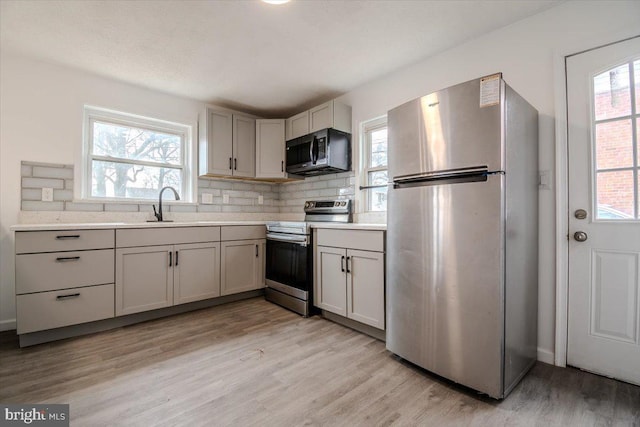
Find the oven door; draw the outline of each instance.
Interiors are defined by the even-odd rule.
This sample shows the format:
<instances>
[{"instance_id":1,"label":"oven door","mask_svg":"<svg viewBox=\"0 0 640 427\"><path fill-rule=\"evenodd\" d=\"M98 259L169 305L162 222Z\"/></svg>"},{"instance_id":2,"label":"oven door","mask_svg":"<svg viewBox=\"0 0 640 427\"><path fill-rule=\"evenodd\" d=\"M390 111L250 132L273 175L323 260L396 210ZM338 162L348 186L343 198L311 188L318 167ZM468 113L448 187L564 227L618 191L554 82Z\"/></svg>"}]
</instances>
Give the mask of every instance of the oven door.
<instances>
[{"instance_id":1,"label":"oven door","mask_svg":"<svg viewBox=\"0 0 640 427\"><path fill-rule=\"evenodd\" d=\"M267 286L270 286L270 282L275 282L274 288L280 288L277 284L284 285L306 293L310 293L313 285L312 277L313 273L312 262L312 246L309 241L309 236L278 235L270 232L267 238L266 263L266 272ZM304 238L306 242L292 241L292 238L299 239Z\"/></svg>"}]
</instances>

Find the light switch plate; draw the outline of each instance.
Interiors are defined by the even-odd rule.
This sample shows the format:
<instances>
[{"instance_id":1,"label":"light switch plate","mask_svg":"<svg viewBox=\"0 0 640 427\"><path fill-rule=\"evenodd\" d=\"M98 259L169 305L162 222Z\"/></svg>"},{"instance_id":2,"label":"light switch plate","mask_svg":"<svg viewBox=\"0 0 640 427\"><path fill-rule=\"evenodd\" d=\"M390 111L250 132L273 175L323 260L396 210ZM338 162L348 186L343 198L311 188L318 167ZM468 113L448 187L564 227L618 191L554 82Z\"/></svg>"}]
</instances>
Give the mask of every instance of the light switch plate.
<instances>
[{"instance_id":1,"label":"light switch plate","mask_svg":"<svg viewBox=\"0 0 640 427\"><path fill-rule=\"evenodd\" d=\"M229 202L229 195L227 194L223 194L223 202L224 204L228 204Z\"/></svg>"},{"instance_id":2,"label":"light switch plate","mask_svg":"<svg viewBox=\"0 0 640 427\"><path fill-rule=\"evenodd\" d=\"M53 200L53 188L42 188L42 201L48 202L52 202Z\"/></svg>"},{"instance_id":3,"label":"light switch plate","mask_svg":"<svg viewBox=\"0 0 640 427\"><path fill-rule=\"evenodd\" d=\"M258 198L258 203L259 205L263 205L264 203L264 197L261 195L259 195Z\"/></svg>"},{"instance_id":4,"label":"light switch plate","mask_svg":"<svg viewBox=\"0 0 640 427\"><path fill-rule=\"evenodd\" d=\"M213 194L209 193L203 193L202 196L202 204L213 204Z\"/></svg>"}]
</instances>

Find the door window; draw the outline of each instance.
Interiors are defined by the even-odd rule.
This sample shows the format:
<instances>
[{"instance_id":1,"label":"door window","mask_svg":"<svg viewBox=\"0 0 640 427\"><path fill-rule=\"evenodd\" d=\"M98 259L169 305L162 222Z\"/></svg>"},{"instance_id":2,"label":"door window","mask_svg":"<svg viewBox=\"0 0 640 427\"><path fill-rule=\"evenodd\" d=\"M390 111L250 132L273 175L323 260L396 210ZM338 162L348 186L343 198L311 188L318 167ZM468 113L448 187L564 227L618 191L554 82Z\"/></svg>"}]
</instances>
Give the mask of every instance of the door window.
<instances>
[{"instance_id":1,"label":"door window","mask_svg":"<svg viewBox=\"0 0 640 427\"><path fill-rule=\"evenodd\" d=\"M639 195L640 177L640 154L638 144L640 132L638 114L640 103L640 60L634 60L614 67L593 77L592 119L593 127L595 159L594 163L596 216L597 220L629 220L640 219L640 199Z\"/></svg>"}]
</instances>

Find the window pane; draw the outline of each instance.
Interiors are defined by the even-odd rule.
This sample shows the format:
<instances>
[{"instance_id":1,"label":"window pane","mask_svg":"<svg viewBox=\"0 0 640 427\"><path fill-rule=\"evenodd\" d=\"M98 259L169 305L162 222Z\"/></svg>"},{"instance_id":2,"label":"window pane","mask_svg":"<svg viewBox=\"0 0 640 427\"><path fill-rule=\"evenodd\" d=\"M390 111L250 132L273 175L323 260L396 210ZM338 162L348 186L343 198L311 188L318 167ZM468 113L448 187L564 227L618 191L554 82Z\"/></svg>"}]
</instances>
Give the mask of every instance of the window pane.
<instances>
[{"instance_id":1,"label":"window pane","mask_svg":"<svg viewBox=\"0 0 640 427\"><path fill-rule=\"evenodd\" d=\"M373 130L370 135L371 141L371 150L370 167L387 166L387 128Z\"/></svg>"},{"instance_id":2,"label":"window pane","mask_svg":"<svg viewBox=\"0 0 640 427\"><path fill-rule=\"evenodd\" d=\"M634 78L635 94L636 110L636 114L640 113L640 60L634 62Z\"/></svg>"},{"instance_id":3,"label":"window pane","mask_svg":"<svg viewBox=\"0 0 640 427\"><path fill-rule=\"evenodd\" d=\"M597 173L597 219L630 219L634 218L634 192L633 171L627 171L601 172Z\"/></svg>"},{"instance_id":4,"label":"window pane","mask_svg":"<svg viewBox=\"0 0 640 427\"><path fill-rule=\"evenodd\" d=\"M93 160L92 165L92 174L91 197L108 197L146 199L157 199L161 188L165 186L173 186L180 194L182 188L181 171L177 169L143 166Z\"/></svg>"},{"instance_id":5,"label":"window pane","mask_svg":"<svg viewBox=\"0 0 640 427\"><path fill-rule=\"evenodd\" d=\"M629 64L624 64L594 77L594 97L595 119L599 120L618 117L631 114L630 83L629 68Z\"/></svg>"},{"instance_id":6,"label":"window pane","mask_svg":"<svg viewBox=\"0 0 640 427\"><path fill-rule=\"evenodd\" d=\"M597 169L605 169L627 167L633 167L633 155L632 124L630 119L610 122L602 123L596 125L596 157Z\"/></svg>"},{"instance_id":7,"label":"window pane","mask_svg":"<svg viewBox=\"0 0 640 427\"><path fill-rule=\"evenodd\" d=\"M109 123L94 121L93 126L93 154L133 160L137 160L181 165L181 137L177 135Z\"/></svg>"},{"instance_id":8,"label":"window pane","mask_svg":"<svg viewBox=\"0 0 640 427\"><path fill-rule=\"evenodd\" d=\"M387 187L380 188L369 189L369 211L386 211L387 197ZM387 174L387 170L381 171L369 172L368 177L368 185L386 185L388 181Z\"/></svg>"}]
</instances>

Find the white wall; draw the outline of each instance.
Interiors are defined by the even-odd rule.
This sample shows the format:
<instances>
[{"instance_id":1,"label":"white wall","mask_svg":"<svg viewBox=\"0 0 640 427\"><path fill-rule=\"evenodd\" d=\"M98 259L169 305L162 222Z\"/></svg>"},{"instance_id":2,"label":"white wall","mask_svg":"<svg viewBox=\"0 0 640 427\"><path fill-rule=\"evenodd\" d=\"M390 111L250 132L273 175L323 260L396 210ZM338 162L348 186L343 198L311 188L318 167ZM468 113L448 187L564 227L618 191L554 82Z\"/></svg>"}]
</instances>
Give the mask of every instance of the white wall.
<instances>
[{"instance_id":1,"label":"white wall","mask_svg":"<svg viewBox=\"0 0 640 427\"><path fill-rule=\"evenodd\" d=\"M640 2L605 1L597 2L580 1L566 3L535 16L498 30L364 85L342 96L341 100L352 106L354 124L383 115L390 109L412 99L448 86L500 71L507 83L539 110L539 169L554 172L556 97L554 75L557 71L554 64L563 56L640 34ZM551 190L541 190L539 194L540 235L539 239L539 359L553 364L555 329L555 195L553 184ZM354 125L354 140L359 140L358 131Z\"/></svg>"},{"instance_id":2,"label":"white wall","mask_svg":"<svg viewBox=\"0 0 640 427\"><path fill-rule=\"evenodd\" d=\"M203 104L192 100L172 96L106 79L68 68L1 53L0 63L0 240L0 330L14 327L15 314L13 241L9 227L17 223L20 206L20 164L22 160L51 163L70 164L77 163L82 143L83 104L88 104L141 115L193 125L195 135L199 110L203 109Z\"/></svg>"}]
</instances>

